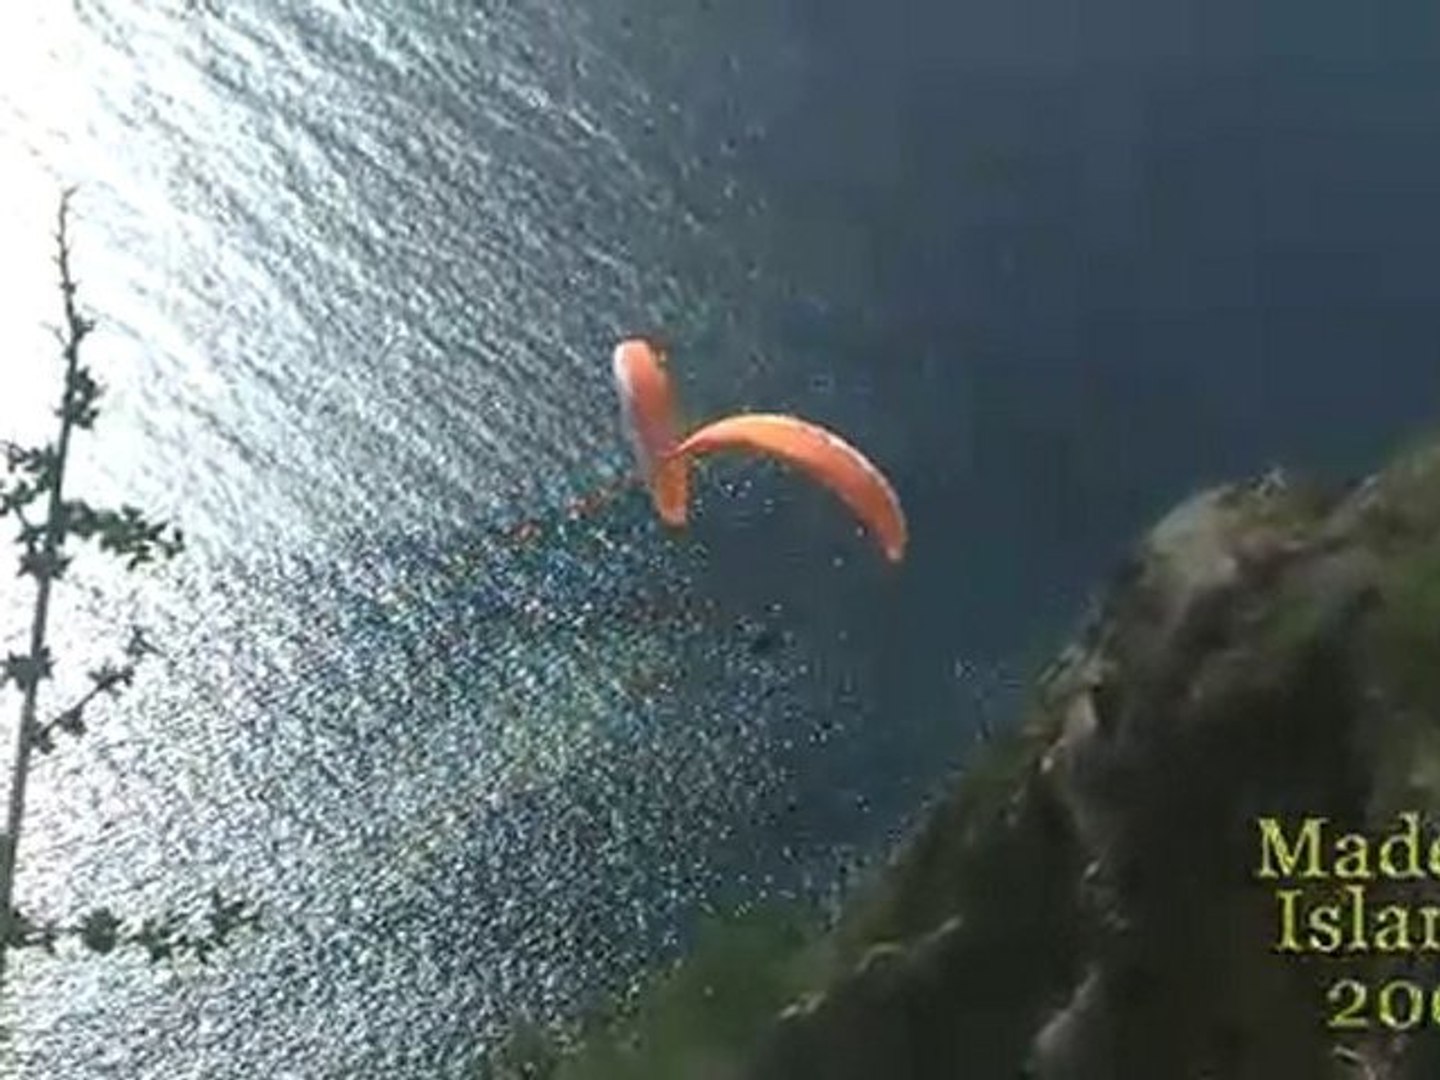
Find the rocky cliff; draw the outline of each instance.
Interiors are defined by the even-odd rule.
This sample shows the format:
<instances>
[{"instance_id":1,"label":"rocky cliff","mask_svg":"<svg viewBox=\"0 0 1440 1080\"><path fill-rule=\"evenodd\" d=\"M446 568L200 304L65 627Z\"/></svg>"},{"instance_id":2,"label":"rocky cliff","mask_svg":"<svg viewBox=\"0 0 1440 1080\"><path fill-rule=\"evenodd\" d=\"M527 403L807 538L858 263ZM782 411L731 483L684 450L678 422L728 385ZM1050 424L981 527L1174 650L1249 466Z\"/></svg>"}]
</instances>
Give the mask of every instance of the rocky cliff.
<instances>
[{"instance_id":1,"label":"rocky cliff","mask_svg":"<svg viewBox=\"0 0 1440 1080\"><path fill-rule=\"evenodd\" d=\"M1409 452L1383 473L1346 491L1316 491L1278 474L1196 495L1172 511L1138 545L1076 637L1041 678L1024 723L989 745L834 935L843 962L821 991L789 1007L767 1033L748 1069L749 1080L916 1078L1111 1080L1435 1077L1440 1074L1440 1009L1429 996L1440 983L1440 955L1409 939L1327 949L1327 939L1304 935L1304 910L1344 897L1344 882L1302 880L1291 897L1301 948L1282 950L1281 882L1259 880L1262 817L1288 825L1322 817L1328 833L1383 837L1406 809L1420 812L1429 838L1440 806L1440 448ZM1369 883L1371 904L1394 902L1412 914L1440 901L1440 880L1426 872L1416 881ZM1349 1027L1332 1024L1352 1004L1335 983L1347 977L1367 992Z\"/></svg>"}]
</instances>

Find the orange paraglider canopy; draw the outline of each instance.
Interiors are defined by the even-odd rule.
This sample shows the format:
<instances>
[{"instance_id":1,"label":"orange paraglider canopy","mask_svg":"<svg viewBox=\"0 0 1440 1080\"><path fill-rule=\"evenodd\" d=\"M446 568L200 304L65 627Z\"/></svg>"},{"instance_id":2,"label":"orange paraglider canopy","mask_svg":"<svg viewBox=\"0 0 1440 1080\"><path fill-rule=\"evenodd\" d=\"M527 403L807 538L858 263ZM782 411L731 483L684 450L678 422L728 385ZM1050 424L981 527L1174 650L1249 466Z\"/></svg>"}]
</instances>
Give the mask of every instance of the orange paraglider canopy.
<instances>
[{"instance_id":1,"label":"orange paraglider canopy","mask_svg":"<svg viewBox=\"0 0 1440 1080\"><path fill-rule=\"evenodd\" d=\"M740 413L718 420L697 429L677 445L672 456L688 465L688 458L716 451L739 450L769 455L793 466L835 493L867 528L892 563L902 560L907 542L907 524L899 499L885 475L857 449L826 428L794 416L763 413Z\"/></svg>"},{"instance_id":2,"label":"orange paraglider canopy","mask_svg":"<svg viewBox=\"0 0 1440 1080\"><path fill-rule=\"evenodd\" d=\"M687 520L689 471L687 458L672 455L678 438L674 390L667 370L665 351L655 343L638 337L622 340L613 352L612 371L621 406L622 415L639 473L648 487L655 510L663 522L672 527L682 527Z\"/></svg>"}]
</instances>

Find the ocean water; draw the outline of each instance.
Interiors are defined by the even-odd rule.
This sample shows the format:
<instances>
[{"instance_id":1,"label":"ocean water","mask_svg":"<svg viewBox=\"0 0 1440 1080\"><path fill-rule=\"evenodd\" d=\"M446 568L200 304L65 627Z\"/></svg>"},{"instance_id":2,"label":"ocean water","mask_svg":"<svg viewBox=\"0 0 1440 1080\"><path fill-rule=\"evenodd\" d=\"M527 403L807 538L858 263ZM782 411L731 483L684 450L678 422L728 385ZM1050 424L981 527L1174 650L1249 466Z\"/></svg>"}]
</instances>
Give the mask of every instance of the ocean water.
<instances>
[{"instance_id":1,"label":"ocean water","mask_svg":"<svg viewBox=\"0 0 1440 1080\"><path fill-rule=\"evenodd\" d=\"M555 1016L678 949L697 912L776 895L827 895L851 864L881 852L972 745L978 725L1005 717L1024 673L1060 637L1136 528L1189 488L1281 463L1337 475L1364 471L1440 402L1437 28L1420 8L1357 13L1295 5L980 3L808 3L515 0L468 4L79 0L8 4L0 14L0 435L43 437L54 387L52 219L60 187L77 184L72 240L83 300L101 321L86 354L108 387L100 428L80 444L74 487L97 501L135 501L184 525L191 547L173 567L136 578L83 559L56 615L63 692L141 620L165 651L87 737L39 763L22 847L21 906L64 919L101 902L128 914L197 905L216 884L260 899L269 925L206 968L24 955L5 1003L0 1074L65 1078L463 1077L512 1015ZM889 470L911 513L912 558L892 573L827 498L777 470L727 461L704 469L691 531L666 535L636 493L578 520L566 508L628 467L607 373L613 340L636 329L664 334L693 417L744 407L792 409L841 428ZM27 593L0 577L0 626L7 649L24 624Z\"/></svg>"}]
</instances>

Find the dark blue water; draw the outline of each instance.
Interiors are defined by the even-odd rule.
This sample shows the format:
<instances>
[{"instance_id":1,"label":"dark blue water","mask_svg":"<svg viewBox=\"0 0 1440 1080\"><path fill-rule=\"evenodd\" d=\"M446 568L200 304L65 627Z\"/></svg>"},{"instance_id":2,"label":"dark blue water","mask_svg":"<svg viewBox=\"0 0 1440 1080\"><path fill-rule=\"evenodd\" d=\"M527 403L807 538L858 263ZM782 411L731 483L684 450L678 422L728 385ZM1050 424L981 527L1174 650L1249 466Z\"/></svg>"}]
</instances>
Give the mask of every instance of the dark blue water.
<instances>
[{"instance_id":1,"label":"dark blue water","mask_svg":"<svg viewBox=\"0 0 1440 1080\"><path fill-rule=\"evenodd\" d=\"M825 893L847 861L878 854L970 747L981 707L1007 709L1015 678L1056 643L1136 530L1190 488L1282 464L1338 475L1363 471L1435 411L1440 155L1436 17L1418 5L940 3L765 3L216 4L149 9L88 1L41 15L4 15L0 174L17 194L5 216L6 337L43 354L45 226L56 183L80 181L80 274L106 327L94 345L113 393L81 479L174 514L195 539L181 567L130 589L91 566L61 632L66 656L100 648L104 619L138 608L169 642L170 655L104 729L37 778L22 890L26 904L66 915L98 897L133 911L194 902L217 881L261 894L272 928L207 971L27 958L8 1014L12 1071L53 1077L462 1076L513 1012L555 1015L678 948L697 910L776 894ZM844 431L888 469L910 512L914 549L891 574L828 498L775 470L720 462L705 469L691 532L664 536L637 495L577 522L565 505L626 467L607 376L614 337L640 329L663 333L695 416L746 406L796 410ZM0 422L29 431L45 384L32 374L4 384ZM518 519L541 526L529 547L502 538ZM0 608L18 626L25 596L5 585Z\"/></svg>"}]
</instances>

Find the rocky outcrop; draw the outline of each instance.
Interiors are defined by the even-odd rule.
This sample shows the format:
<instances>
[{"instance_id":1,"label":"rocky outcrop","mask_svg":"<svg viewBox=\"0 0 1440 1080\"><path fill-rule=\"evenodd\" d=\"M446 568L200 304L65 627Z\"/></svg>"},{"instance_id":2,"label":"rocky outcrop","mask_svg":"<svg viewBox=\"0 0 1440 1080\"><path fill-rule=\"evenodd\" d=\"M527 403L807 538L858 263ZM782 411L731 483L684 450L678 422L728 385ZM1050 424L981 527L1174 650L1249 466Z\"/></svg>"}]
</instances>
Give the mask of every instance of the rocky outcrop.
<instances>
[{"instance_id":1,"label":"rocky outcrop","mask_svg":"<svg viewBox=\"0 0 1440 1080\"><path fill-rule=\"evenodd\" d=\"M1440 951L1282 952L1277 882L1258 880L1261 817L1288 823L1323 816L1331 829L1381 836L1404 810L1416 810L1433 830L1440 805L1440 451L1427 446L1350 491L1331 494L1293 484L1280 474L1195 495L1166 516L1140 543L1077 636L1041 679L1024 724L986 749L836 932L842 964L822 992L785 1010L748 1069L751 1080L918 1078L1113 1080L1433 1077L1440 1074L1440 1013L1400 1025L1377 1016L1375 995L1388 979L1409 978L1426 993L1440 985ZM1354 977L1370 988L1367 1029L1333 1029L1327 993L1339 977ZM1440 880L1374 884L1374 903L1440 904ZM1341 886L1320 882L1306 896L1318 901Z\"/></svg>"}]
</instances>

